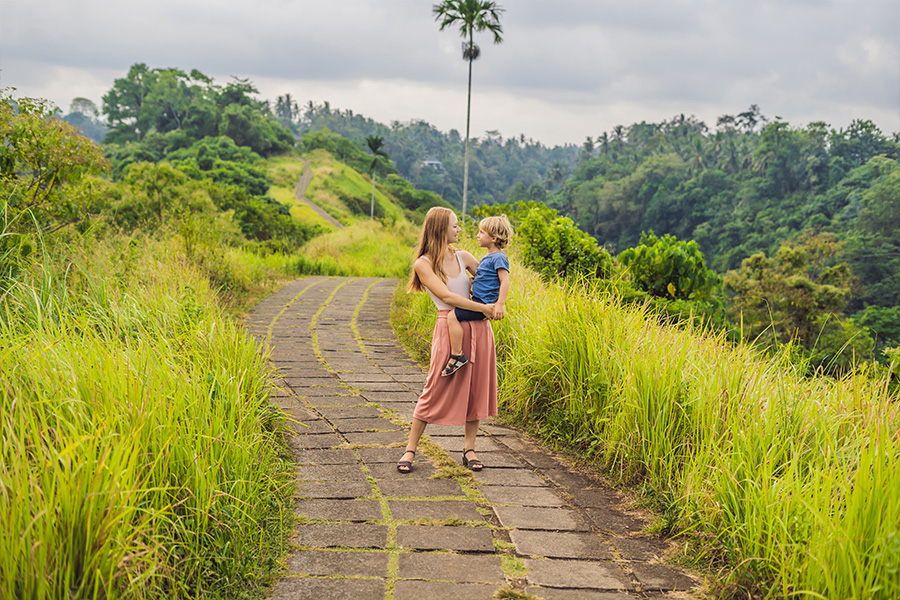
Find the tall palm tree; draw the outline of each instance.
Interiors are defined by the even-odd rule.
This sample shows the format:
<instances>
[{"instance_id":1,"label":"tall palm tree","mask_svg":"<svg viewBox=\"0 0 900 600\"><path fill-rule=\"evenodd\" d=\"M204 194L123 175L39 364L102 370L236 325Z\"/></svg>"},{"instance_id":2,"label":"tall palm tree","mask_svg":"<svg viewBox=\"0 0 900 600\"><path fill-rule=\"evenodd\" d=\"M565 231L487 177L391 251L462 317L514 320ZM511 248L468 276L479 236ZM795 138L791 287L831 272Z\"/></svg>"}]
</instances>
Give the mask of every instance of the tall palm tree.
<instances>
[{"instance_id":1,"label":"tall palm tree","mask_svg":"<svg viewBox=\"0 0 900 600\"><path fill-rule=\"evenodd\" d=\"M488 31L493 34L495 44L502 43L500 16L503 10L496 2L485 0L445 0L433 6L434 19L440 22L440 31L448 27L458 25L461 36L464 40L462 47L462 55L464 60L468 61L468 79L467 120L464 159L464 178L462 208L462 218L464 224L466 213L467 191L468 179L472 68L472 62L480 56L480 49L474 42L474 32Z\"/></svg>"},{"instance_id":2,"label":"tall palm tree","mask_svg":"<svg viewBox=\"0 0 900 600\"><path fill-rule=\"evenodd\" d=\"M389 156L387 152L383 150L384 140L383 136L370 135L365 138L367 147L372 153L372 160L370 164L370 168L372 176L371 216L374 220L375 185L376 175L376 170L379 164L379 159L389 160Z\"/></svg>"}]
</instances>

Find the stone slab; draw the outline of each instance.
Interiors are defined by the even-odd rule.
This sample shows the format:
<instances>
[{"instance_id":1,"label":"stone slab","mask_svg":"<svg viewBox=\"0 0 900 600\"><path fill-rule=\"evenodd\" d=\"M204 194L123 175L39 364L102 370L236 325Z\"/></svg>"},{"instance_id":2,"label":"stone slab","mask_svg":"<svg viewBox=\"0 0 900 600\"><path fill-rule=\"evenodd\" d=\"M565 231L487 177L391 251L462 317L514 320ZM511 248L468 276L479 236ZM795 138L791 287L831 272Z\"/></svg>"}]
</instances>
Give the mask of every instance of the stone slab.
<instances>
[{"instance_id":1,"label":"stone slab","mask_svg":"<svg viewBox=\"0 0 900 600\"><path fill-rule=\"evenodd\" d=\"M393 500L388 502L390 511L393 519L402 521L424 519L444 520L454 518L469 521L485 521L485 517L477 511L475 506L472 502L458 501L399 501Z\"/></svg>"},{"instance_id":2,"label":"stone slab","mask_svg":"<svg viewBox=\"0 0 900 600\"><path fill-rule=\"evenodd\" d=\"M350 444L372 445L379 445L384 446L388 445L405 443L407 439L407 433L403 430L396 430L398 431L355 433L348 433L344 436Z\"/></svg>"},{"instance_id":3,"label":"stone slab","mask_svg":"<svg viewBox=\"0 0 900 600\"><path fill-rule=\"evenodd\" d=\"M626 593L614 592L603 592L594 590L582 589L568 589L548 588L526 587L525 592L544 600L636 600L637 596L630 595Z\"/></svg>"},{"instance_id":4,"label":"stone slab","mask_svg":"<svg viewBox=\"0 0 900 600\"><path fill-rule=\"evenodd\" d=\"M344 395L348 394L348 389L344 387L332 386L311 386L307 387L293 387L294 391L299 395L308 400L312 398L321 397Z\"/></svg>"},{"instance_id":5,"label":"stone slab","mask_svg":"<svg viewBox=\"0 0 900 600\"><path fill-rule=\"evenodd\" d=\"M368 480L358 464L349 464L345 465L306 465L298 467L298 476L301 481L366 481Z\"/></svg>"},{"instance_id":6,"label":"stone slab","mask_svg":"<svg viewBox=\"0 0 900 600\"><path fill-rule=\"evenodd\" d=\"M616 557L623 560L644 562L653 561L658 561L665 553L667 546L663 541L656 538L634 539L636 538L609 538L609 541L613 548Z\"/></svg>"},{"instance_id":7,"label":"stone slab","mask_svg":"<svg viewBox=\"0 0 900 600\"><path fill-rule=\"evenodd\" d=\"M574 510L561 508L513 507L495 506L494 510L503 526L511 528L531 530L570 531L589 531L590 527L585 519Z\"/></svg>"},{"instance_id":8,"label":"stone slab","mask_svg":"<svg viewBox=\"0 0 900 600\"><path fill-rule=\"evenodd\" d=\"M572 497L574 503L581 507L590 508L608 508L618 506L622 501L622 496L614 490L605 488L598 489L570 490L568 492Z\"/></svg>"},{"instance_id":9,"label":"stone slab","mask_svg":"<svg viewBox=\"0 0 900 600\"><path fill-rule=\"evenodd\" d=\"M444 449L453 456L454 454L461 462L461 454L464 447L464 439L462 435L447 436L445 435L436 435L430 431L427 433L432 441ZM476 452L484 451L487 452L505 450L494 441L484 437L476 439ZM454 427L457 432L461 431L461 427Z\"/></svg>"},{"instance_id":10,"label":"stone slab","mask_svg":"<svg viewBox=\"0 0 900 600\"><path fill-rule=\"evenodd\" d=\"M393 392L398 393L410 391L409 387L403 384L392 381L383 383L375 382L356 382L352 384L353 387L362 390L363 393L370 392Z\"/></svg>"},{"instance_id":11,"label":"stone slab","mask_svg":"<svg viewBox=\"0 0 900 600\"><path fill-rule=\"evenodd\" d=\"M509 532L511 541L516 547L518 553L527 556L534 556L554 558L569 558L599 560L612 560L611 548L596 535L587 533L547 532L520 530L516 529Z\"/></svg>"},{"instance_id":12,"label":"stone slab","mask_svg":"<svg viewBox=\"0 0 900 600\"><path fill-rule=\"evenodd\" d=\"M299 484L295 496L302 498L327 499L349 499L367 497L372 496L372 490L371 485L367 482L304 482Z\"/></svg>"},{"instance_id":13,"label":"stone slab","mask_svg":"<svg viewBox=\"0 0 900 600\"><path fill-rule=\"evenodd\" d=\"M399 565L398 578L403 579L418 579L473 583L492 583L501 584L505 582L505 577L501 567L501 560L499 556L487 556L481 555L475 556L450 554L402 553L399 557ZM431 599L430 594L422 597Z\"/></svg>"},{"instance_id":14,"label":"stone slab","mask_svg":"<svg viewBox=\"0 0 900 600\"><path fill-rule=\"evenodd\" d=\"M341 395L336 395L316 396L306 397L305 401L318 409L323 407L332 406L354 406L364 404L365 400L358 396L349 394L343 394Z\"/></svg>"},{"instance_id":15,"label":"stone slab","mask_svg":"<svg viewBox=\"0 0 900 600\"><path fill-rule=\"evenodd\" d=\"M475 477L476 481L479 486L490 486L494 485L507 486L520 486L547 487L547 482L533 471L528 469L495 469L485 468L484 470L475 473Z\"/></svg>"},{"instance_id":16,"label":"stone slab","mask_svg":"<svg viewBox=\"0 0 900 600\"><path fill-rule=\"evenodd\" d=\"M316 434L294 435L290 437L289 442L294 447L302 449L318 449L335 448L345 443L340 437L332 433L330 434Z\"/></svg>"},{"instance_id":17,"label":"stone slab","mask_svg":"<svg viewBox=\"0 0 900 600\"><path fill-rule=\"evenodd\" d=\"M361 524L356 523L352 524L310 524L298 526L291 541L301 546L322 548L335 547L371 548L383 548L387 545L388 535L388 527L384 525Z\"/></svg>"},{"instance_id":18,"label":"stone slab","mask_svg":"<svg viewBox=\"0 0 900 600\"><path fill-rule=\"evenodd\" d=\"M452 550L470 552L490 552L494 551L492 531L487 527L447 526L401 525L397 527L397 543L400 547L422 550Z\"/></svg>"},{"instance_id":19,"label":"stone slab","mask_svg":"<svg viewBox=\"0 0 900 600\"><path fill-rule=\"evenodd\" d=\"M524 506L555 507L565 506L565 501L549 488L542 488L515 486L484 486L478 489L491 504L504 504Z\"/></svg>"},{"instance_id":20,"label":"stone slab","mask_svg":"<svg viewBox=\"0 0 900 600\"><path fill-rule=\"evenodd\" d=\"M313 450L301 450L295 453L295 458L299 465L326 465L357 464L357 458L351 450L347 449L317 449Z\"/></svg>"},{"instance_id":21,"label":"stone slab","mask_svg":"<svg viewBox=\"0 0 900 600\"><path fill-rule=\"evenodd\" d=\"M380 579L343 579L296 577L286 577L277 582L268 596L269 600L295 600L311 598L318 600L345 600L376 599L385 598L385 582Z\"/></svg>"},{"instance_id":22,"label":"stone slab","mask_svg":"<svg viewBox=\"0 0 900 600\"><path fill-rule=\"evenodd\" d=\"M286 566L288 572L293 574L312 575L329 575L375 577L386 577L389 555L384 552L353 552L306 550L292 553L287 557Z\"/></svg>"},{"instance_id":23,"label":"stone slab","mask_svg":"<svg viewBox=\"0 0 900 600\"><path fill-rule=\"evenodd\" d=\"M427 378L425 373L420 371L418 372L410 372L390 373L389 375L395 380L402 383L416 387L424 387Z\"/></svg>"},{"instance_id":24,"label":"stone slab","mask_svg":"<svg viewBox=\"0 0 900 600\"><path fill-rule=\"evenodd\" d=\"M521 436L510 436L503 439L503 444L514 451L522 453L528 452L535 453L542 453L542 448L534 442Z\"/></svg>"},{"instance_id":25,"label":"stone slab","mask_svg":"<svg viewBox=\"0 0 900 600\"><path fill-rule=\"evenodd\" d=\"M394 600L491 600L496 598L495 594L502 586L494 584L451 583L432 581L419 581L401 580L396 582L395 587Z\"/></svg>"},{"instance_id":26,"label":"stone slab","mask_svg":"<svg viewBox=\"0 0 900 600\"><path fill-rule=\"evenodd\" d=\"M519 452L518 455L528 464L539 469L559 469L562 463L556 458L543 452ZM503 438L504 442L509 438Z\"/></svg>"},{"instance_id":27,"label":"stone slab","mask_svg":"<svg viewBox=\"0 0 900 600\"><path fill-rule=\"evenodd\" d=\"M635 576L644 590L689 590L697 585L693 580L682 572L672 567L660 564L633 563L630 566Z\"/></svg>"},{"instance_id":28,"label":"stone slab","mask_svg":"<svg viewBox=\"0 0 900 600\"><path fill-rule=\"evenodd\" d=\"M362 372L354 370L354 372L339 373L338 376L341 380L355 386L367 385L373 383L391 383L395 381L394 377L382 372Z\"/></svg>"},{"instance_id":29,"label":"stone slab","mask_svg":"<svg viewBox=\"0 0 900 600\"><path fill-rule=\"evenodd\" d=\"M354 522L382 520L383 516L380 505L377 501L371 500L327 499L315 499L313 500L302 500L298 502L294 512L299 516L303 516L312 520L320 520Z\"/></svg>"},{"instance_id":30,"label":"stone slab","mask_svg":"<svg viewBox=\"0 0 900 600\"><path fill-rule=\"evenodd\" d=\"M392 465L391 468L396 472L395 464L401 459L403 452L403 448L360 448L355 450L366 464L371 468L376 464L384 463ZM422 462L422 467L428 463L417 460L414 466L418 466Z\"/></svg>"},{"instance_id":31,"label":"stone slab","mask_svg":"<svg viewBox=\"0 0 900 600\"><path fill-rule=\"evenodd\" d=\"M601 481L593 477L573 472L566 469L557 468L555 469L542 469L542 474L556 484L561 487L574 490L583 490L600 487L603 485Z\"/></svg>"},{"instance_id":32,"label":"stone slab","mask_svg":"<svg viewBox=\"0 0 900 600\"><path fill-rule=\"evenodd\" d=\"M328 422L323 419L306 420L302 422L292 419L286 419L285 423L288 428L297 435L333 433L334 429Z\"/></svg>"},{"instance_id":33,"label":"stone slab","mask_svg":"<svg viewBox=\"0 0 900 600\"><path fill-rule=\"evenodd\" d=\"M379 418L362 418L332 419L332 424L337 431L344 433L358 433L374 431L396 431L402 428L386 419Z\"/></svg>"},{"instance_id":34,"label":"stone slab","mask_svg":"<svg viewBox=\"0 0 900 600\"><path fill-rule=\"evenodd\" d=\"M594 524L596 528L602 531L621 533L639 532L646 528L647 523L639 517L628 515L618 510L602 508L593 508L589 509L584 509L584 513Z\"/></svg>"},{"instance_id":35,"label":"stone slab","mask_svg":"<svg viewBox=\"0 0 900 600\"><path fill-rule=\"evenodd\" d=\"M379 482L379 487L383 495L389 497L416 498L423 498L445 496L464 496L463 492L459 485L456 481L447 479L411 480L385 481Z\"/></svg>"},{"instance_id":36,"label":"stone slab","mask_svg":"<svg viewBox=\"0 0 900 600\"><path fill-rule=\"evenodd\" d=\"M629 578L620 567L613 563L605 562L569 560L525 559L524 563L529 570L527 577L529 583L547 587L584 588L599 590L628 590L632 588Z\"/></svg>"},{"instance_id":37,"label":"stone slab","mask_svg":"<svg viewBox=\"0 0 900 600\"><path fill-rule=\"evenodd\" d=\"M435 472L434 466L429 463L424 459L419 459L414 462L412 471L408 473L400 473L396 467L396 462L403 453L403 448L392 448L394 455L394 461L391 463L382 463L369 465L370 474L378 480L418 480L430 478Z\"/></svg>"},{"instance_id":38,"label":"stone slab","mask_svg":"<svg viewBox=\"0 0 900 600\"><path fill-rule=\"evenodd\" d=\"M409 390L405 390L400 392L386 392L364 391L360 394L368 400L375 403L388 402L410 402L414 403L418 401L418 394Z\"/></svg>"},{"instance_id":39,"label":"stone slab","mask_svg":"<svg viewBox=\"0 0 900 600\"><path fill-rule=\"evenodd\" d=\"M527 465L508 452L498 451L478 451L477 453L487 469L502 468L527 468Z\"/></svg>"},{"instance_id":40,"label":"stone slab","mask_svg":"<svg viewBox=\"0 0 900 600\"><path fill-rule=\"evenodd\" d=\"M408 422L412 420L415 408L415 403L405 402L383 402L379 404L381 408L395 412L400 418Z\"/></svg>"},{"instance_id":41,"label":"stone slab","mask_svg":"<svg viewBox=\"0 0 900 600\"><path fill-rule=\"evenodd\" d=\"M330 406L317 409L320 414L329 419L369 418L377 418L381 417L381 413L376 407L370 406Z\"/></svg>"}]
</instances>

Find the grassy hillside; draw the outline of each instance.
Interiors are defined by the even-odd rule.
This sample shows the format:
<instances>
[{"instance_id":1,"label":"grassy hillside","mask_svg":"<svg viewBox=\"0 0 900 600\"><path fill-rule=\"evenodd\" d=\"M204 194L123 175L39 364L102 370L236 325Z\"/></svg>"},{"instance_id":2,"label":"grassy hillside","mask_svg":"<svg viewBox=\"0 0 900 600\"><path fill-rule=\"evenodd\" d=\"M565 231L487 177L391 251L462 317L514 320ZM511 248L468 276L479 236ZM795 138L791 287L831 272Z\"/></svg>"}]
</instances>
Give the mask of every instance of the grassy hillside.
<instances>
[{"instance_id":1,"label":"grassy hillside","mask_svg":"<svg viewBox=\"0 0 900 600\"><path fill-rule=\"evenodd\" d=\"M298 181L305 171L305 165L299 158L292 156L270 157L266 162L267 170L272 182L267 194L289 208L291 216L299 222L321 227L327 231L334 230L333 226L310 208L307 204L297 199L295 193L295 189Z\"/></svg>"},{"instance_id":2,"label":"grassy hillside","mask_svg":"<svg viewBox=\"0 0 900 600\"><path fill-rule=\"evenodd\" d=\"M369 175L363 175L336 159L325 150L314 150L305 156L310 159L313 172L313 178L306 195L309 199L317 204L341 223L348 225L362 219L368 219L370 215L371 191L371 180ZM375 205L375 217L390 222L404 220L404 212L393 197L386 194L378 185L376 180Z\"/></svg>"}]
</instances>

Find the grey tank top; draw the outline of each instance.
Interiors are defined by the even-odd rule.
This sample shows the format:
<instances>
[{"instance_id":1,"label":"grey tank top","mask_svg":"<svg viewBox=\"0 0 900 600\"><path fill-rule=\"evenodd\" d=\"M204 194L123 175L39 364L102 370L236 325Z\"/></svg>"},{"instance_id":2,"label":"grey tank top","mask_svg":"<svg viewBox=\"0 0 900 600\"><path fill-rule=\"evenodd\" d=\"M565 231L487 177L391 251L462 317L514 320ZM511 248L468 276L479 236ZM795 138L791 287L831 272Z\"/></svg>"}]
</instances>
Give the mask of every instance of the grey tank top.
<instances>
[{"instance_id":1,"label":"grey tank top","mask_svg":"<svg viewBox=\"0 0 900 600\"><path fill-rule=\"evenodd\" d=\"M455 277L448 277L447 286L450 292L454 293L469 299L470 281L461 256L461 252L456 252L455 255L460 268L460 273ZM432 300L438 310L451 310L453 307L445 303L435 296L433 292L426 288L426 289ZM422 257L431 262L428 256L424 255Z\"/></svg>"}]
</instances>

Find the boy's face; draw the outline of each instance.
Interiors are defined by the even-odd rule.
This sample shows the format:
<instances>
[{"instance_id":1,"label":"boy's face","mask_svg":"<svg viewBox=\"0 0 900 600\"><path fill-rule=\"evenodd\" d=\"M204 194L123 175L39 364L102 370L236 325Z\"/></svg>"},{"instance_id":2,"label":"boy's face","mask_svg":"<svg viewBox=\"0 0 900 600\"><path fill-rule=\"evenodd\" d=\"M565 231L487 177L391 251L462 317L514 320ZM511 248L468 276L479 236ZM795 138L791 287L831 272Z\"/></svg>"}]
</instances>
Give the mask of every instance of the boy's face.
<instances>
[{"instance_id":1,"label":"boy's face","mask_svg":"<svg viewBox=\"0 0 900 600\"><path fill-rule=\"evenodd\" d=\"M487 248L496 243L496 239L489 234L483 229L479 228L479 231L477 235L477 240L480 247Z\"/></svg>"}]
</instances>

